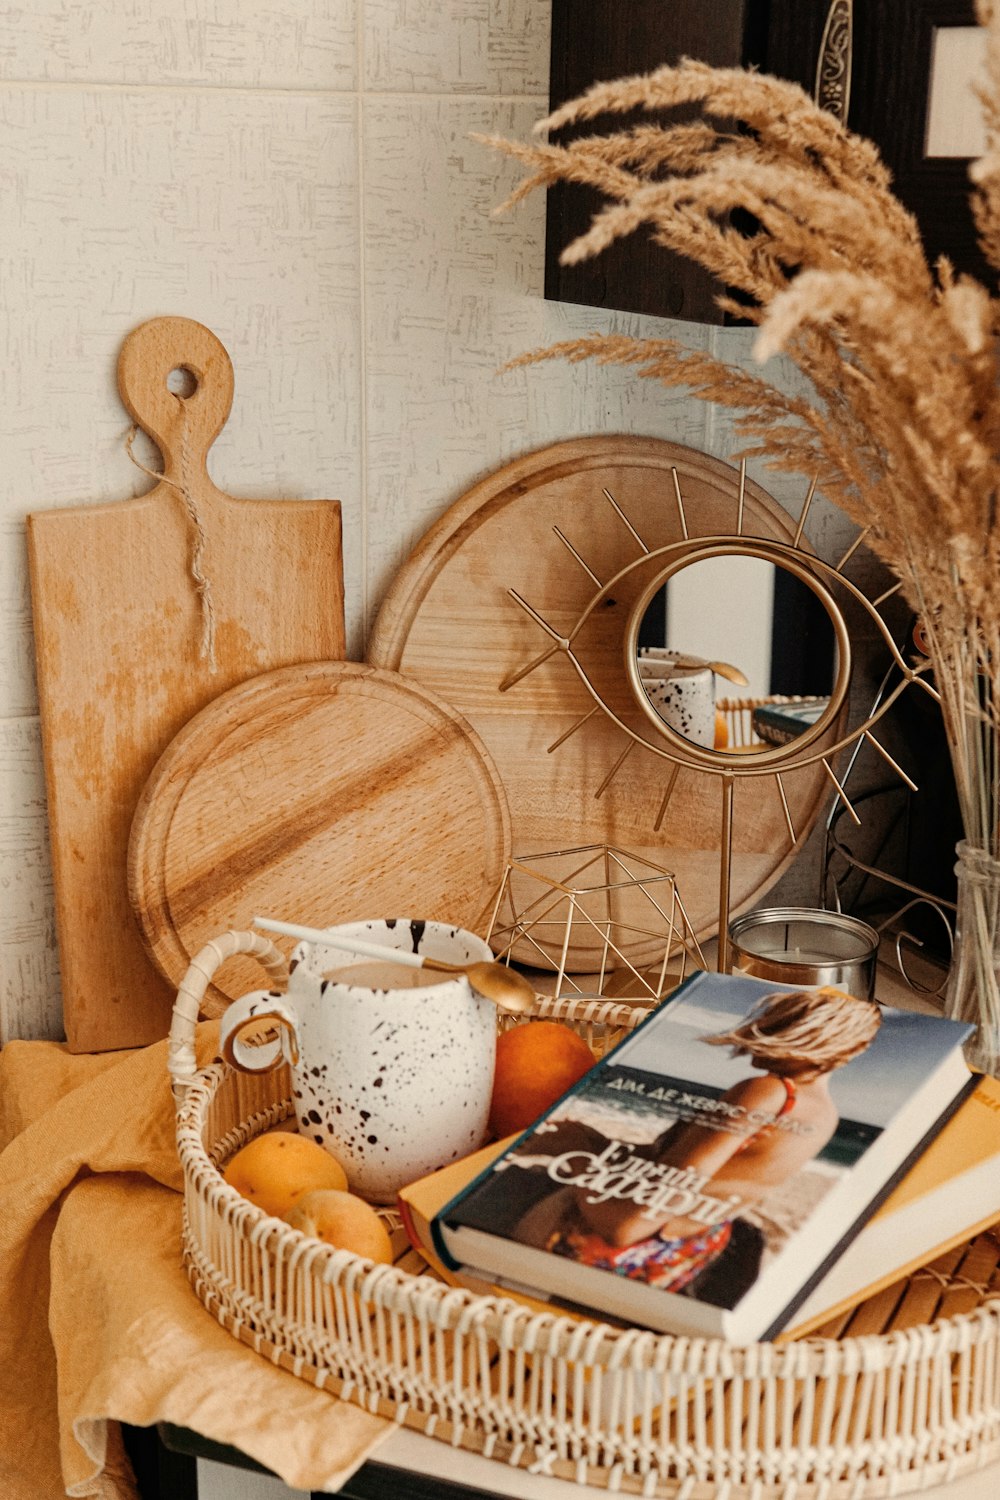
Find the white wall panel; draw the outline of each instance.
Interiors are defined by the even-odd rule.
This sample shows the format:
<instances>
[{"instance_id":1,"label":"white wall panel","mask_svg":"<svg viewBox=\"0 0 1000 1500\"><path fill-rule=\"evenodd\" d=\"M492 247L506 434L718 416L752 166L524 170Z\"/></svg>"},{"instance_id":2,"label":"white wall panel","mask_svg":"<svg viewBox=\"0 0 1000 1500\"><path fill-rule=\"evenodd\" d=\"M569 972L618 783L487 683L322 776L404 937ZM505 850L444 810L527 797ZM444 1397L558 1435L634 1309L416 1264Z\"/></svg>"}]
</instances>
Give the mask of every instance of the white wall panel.
<instances>
[{"instance_id":1,"label":"white wall panel","mask_svg":"<svg viewBox=\"0 0 1000 1500\"><path fill-rule=\"evenodd\" d=\"M0 79L15 80L136 84L191 84L345 90L356 87L356 0L190 0L30 0L5 10L0 35Z\"/></svg>"},{"instance_id":2,"label":"white wall panel","mask_svg":"<svg viewBox=\"0 0 1000 1500\"><path fill-rule=\"evenodd\" d=\"M374 91L471 93L541 96L541 115L548 97L550 0L366 0L364 7L364 87Z\"/></svg>"},{"instance_id":3,"label":"white wall panel","mask_svg":"<svg viewBox=\"0 0 1000 1500\"><path fill-rule=\"evenodd\" d=\"M543 301L544 197L540 194L499 219L491 214L517 180L518 170L497 152L469 138L472 131L523 137L538 114L535 101L412 100L404 113L392 101L370 96L365 103L365 256L367 312L367 477L371 606L376 607L395 568L431 522L478 477L519 454L574 435L601 432L641 432L703 446L705 410L684 396L636 379L633 372L560 362L503 372L504 363L528 350L593 331L677 332L677 324ZM704 328L688 324L684 334L700 346L706 337Z\"/></svg>"},{"instance_id":4,"label":"white wall panel","mask_svg":"<svg viewBox=\"0 0 1000 1500\"><path fill-rule=\"evenodd\" d=\"M0 681L4 686L6 701L4 712L9 715L33 714L38 710L34 671L34 653L31 626L24 524L19 518L0 516Z\"/></svg>"},{"instance_id":5,"label":"white wall panel","mask_svg":"<svg viewBox=\"0 0 1000 1500\"><path fill-rule=\"evenodd\" d=\"M44 783L38 718L0 719L0 958L0 1043L12 1038L62 1037L62 1025L57 948L54 926Z\"/></svg>"}]
</instances>

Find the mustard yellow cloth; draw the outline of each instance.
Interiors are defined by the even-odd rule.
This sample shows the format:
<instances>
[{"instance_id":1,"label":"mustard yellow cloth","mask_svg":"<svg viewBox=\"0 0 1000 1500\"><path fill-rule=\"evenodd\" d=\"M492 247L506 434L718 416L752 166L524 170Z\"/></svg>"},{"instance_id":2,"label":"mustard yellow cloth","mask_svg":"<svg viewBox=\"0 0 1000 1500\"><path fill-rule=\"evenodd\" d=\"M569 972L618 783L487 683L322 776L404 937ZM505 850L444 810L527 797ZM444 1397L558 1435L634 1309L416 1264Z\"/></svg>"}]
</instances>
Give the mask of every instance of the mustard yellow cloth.
<instances>
[{"instance_id":1,"label":"mustard yellow cloth","mask_svg":"<svg viewBox=\"0 0 1000 1500\"><path fill-rule=\"evenodd\" d=\"M174 1143L174 1108L167 1077L166 1044L98 1056L73 1056L59 1043L14 1041L0 1052L0 1497L4 1500L51 1500L60 1495L135 1500L137 1493L117 1424L169 1421L241 1449L300 1490L336 1490L395 1427L292 1376L234 1340L196 1300L180 1262L181 1176ZM217 1023L201 1023L196 1037L199 1067L216 1055Z\"/></svg>"}]
</instances>

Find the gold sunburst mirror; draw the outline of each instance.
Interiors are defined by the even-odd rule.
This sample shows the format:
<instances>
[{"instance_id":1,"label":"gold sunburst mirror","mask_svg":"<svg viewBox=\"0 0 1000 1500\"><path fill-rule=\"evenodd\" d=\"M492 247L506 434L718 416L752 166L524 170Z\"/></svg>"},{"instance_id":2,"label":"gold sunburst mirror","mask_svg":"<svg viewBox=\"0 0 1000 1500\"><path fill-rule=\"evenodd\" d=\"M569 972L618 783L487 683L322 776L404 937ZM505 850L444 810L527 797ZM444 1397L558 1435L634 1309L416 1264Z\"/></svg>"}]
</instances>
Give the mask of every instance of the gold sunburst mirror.
<instances>
[{"instance_id":1,"label":"gold sunburst mirror","mask_svg":"<svg viewBox=\"0 0 1000 1500\"><path fill-rule=\"evenodd\" d=\"M904 658L881 611L898 586L873 599L845 571L864 538L860 533L838 562L829 563L814 553L804 534L813 491L809 490L790 540L755 536L745 528L745 468L740 466L734 530L698 535L678 483L675 495L682 537L659 546L648 547L634 528L635 556L603 580L588 568L594 588L572 621L552 619L542 600L533 602L511 587L510 596L548 639L548 646L507 676L500 689L508 692L558 656L571 666L590 697L590 706L558 742L547 747L550 754L600 712L620 733L620 751L595 793L602 796L637 751L665 762L663 792L651 827L657 832L667 817L682 771L717 783L719 872L718 967L728 968L732 863L737 787L755 782L757 807L779 804L789 850L801 847L802 830L797 827L788 785L798 776L822 771L829 789L856 823L861 821L835 771L837 756L864 737L903 783L915 790L915 784L875 733L901 693L914 684L936 697L923 663L913 666ZM740 663L745 643L738 632L723 661L696 653L683 625L671 627L668 600L681 587L709 613L717 612L724 578L743 577L736 589L736 616L744 605L752 614L757 597L775 596L775 582L801 590L821 622L818 679L800 684L810 690L797 695L769 694L759 681L755 692ZM870 713L852 717L850 702L853 658L848 616L866 618L898 670L897 684ZM725 703L730 712L751 714L752 729L737 736L720 721L714 697L698 699L699 684L721 677L747 686L748 696ZM585 567L576 539L566 534L559 538L572 558ZM659 619L659 645L642 645ZM605 489L605 500L629 523L615 496ZM757 586L745 586L747 568L758 572ZM705 700L712 708L706 734Z\"/></svg>"},{"instance_id":2,"label":"gold sunburst mirror","mask_svg":"<svg viewBox=\"0 0 1000 1500\"><path fill-rule=\"evenodd\" d=\"M479 735L499 771L509 802L514 853L525 861L544 854L553 878L572 878L580 846L612 846L672 872L699 942L716 936L724 906L734 914L757 906L798 856L838 787L836 758L844 746L878 727L858 722L857 647L891 653L905 686L916 674L902 658L881 615L892 591L870 601L857 583L859 535L833 564L818 559L806 529L827 538L831 521L809 495L790 512L740 467L674 441L619 434L576 438L528 452L486 474L439 516L394 575L382 601L367 652L370 662L417 679L446 698ZM715 618L723 594L735 601L736 635L722 643L680 630L668 639L676 650L727 660L754 680L746 689L719 675L714 686L727 705L730 745L717 751L676 735L650 711L642 655L669 638L648 631L665 591L671 610L688 594L687 622ZM793 749L760 746L752 729L753 705L780 680L782 693L819 692L830 704ZM784 635L797 637L808 614L825 675L757 673L750 663L749 636L790 621ZM637 910L622 950L632 964L655 963L662 949ZM600 964L600 945L574 937L564 955L568 973L591 976ZM516 961L557 970L564 958L561 938L511 952ZM744 567L772 581L717 584L712 570ZM782 606L758 608L751 632L752 596L770 590ZM622 899L622 927L630 927L630 910ZM547 856L566 850L562 865Z\"/></svg>"}]
</instances>

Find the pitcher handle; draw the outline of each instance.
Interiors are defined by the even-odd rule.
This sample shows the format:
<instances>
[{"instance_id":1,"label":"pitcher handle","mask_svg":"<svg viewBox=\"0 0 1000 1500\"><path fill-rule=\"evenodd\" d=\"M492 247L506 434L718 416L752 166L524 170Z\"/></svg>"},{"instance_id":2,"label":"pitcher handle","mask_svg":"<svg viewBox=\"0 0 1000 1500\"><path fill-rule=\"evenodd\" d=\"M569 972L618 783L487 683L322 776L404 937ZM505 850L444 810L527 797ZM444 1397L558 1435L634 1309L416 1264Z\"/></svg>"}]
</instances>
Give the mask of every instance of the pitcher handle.
<instances>
[{"instance_id":1,"label":"pitcher handle","mask_svg":"<svg viewBox=\"0 0 1000 1500\"><path fill-rule=\"evenodd\" d=\"M274 990L260 990L247 994L230 1004L220 1020L220 1051L225 1062L245 1073L258 1074L270 1072L283 1061L295 1066L298 1060L297 1020L294 1009ZM255 1045L249 1045L241 1039L242 1030L251 1024L259 1028L263 1022L277 1023L277 1035Z\"/></svg>"},{"instance_id":2,"label":"pitcher handle","mask_svg":"<svg viewBox=\"0 0 1000 1500\"><path fill-rule=\"evenodd\" d=\"M288 963L283 953L261 933L229 931L209 941L192 959L178 989L174 1005L168 1043L168 1068L175 1098L179 1103L196 1074L195 1029L202 1001L215 973L228 958L241 954L255 956L275 983L286 984L288 976Z\"/></svg>"}]
</instances>

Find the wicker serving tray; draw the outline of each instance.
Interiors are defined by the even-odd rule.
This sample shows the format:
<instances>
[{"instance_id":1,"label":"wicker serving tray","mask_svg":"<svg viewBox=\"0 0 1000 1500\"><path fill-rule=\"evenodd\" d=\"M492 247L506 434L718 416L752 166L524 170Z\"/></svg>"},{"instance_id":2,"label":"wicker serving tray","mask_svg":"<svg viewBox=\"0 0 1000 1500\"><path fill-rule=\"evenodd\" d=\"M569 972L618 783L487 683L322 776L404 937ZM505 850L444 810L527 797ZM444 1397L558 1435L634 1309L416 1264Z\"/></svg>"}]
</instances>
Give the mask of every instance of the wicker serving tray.
<instances>
[{"instance_id":1,"label":"wicker serving tray","mask_svg":"<svg viewBox=\"0 0 1000 1500\"><path fill-rule=\"evenodd\" d=\"M286 967L279 951L256 934L229 932L196 955L178 993L171 1034L170 1069L178 1106L178 1148L184 1176L184 1262L198 1297L232 1335L301 1378L419 1431L511 1465L616 1490L690 1500L719 1496L858 1496L894 1494L946 1481L1000 1458L1000 1244L988 1233L868 1301L809 1339L736 1348L719 1341L676 1337L536 1312L505 1296L481 1296L441 1284L397 1231L397 1264L378 1267L307 1238L248 1203L223 1181L219 1168L239 1146L292 1114L290 1079L284 1069L254 1078L216 1064L196 1072L193 1041L199 1003L215 969L234 953L253 953L278 980ZM647 1015L649 1008L605 1001L539 998L537 1014L567 1021L602 1053Z\"/></svg>"}]
</instances>

